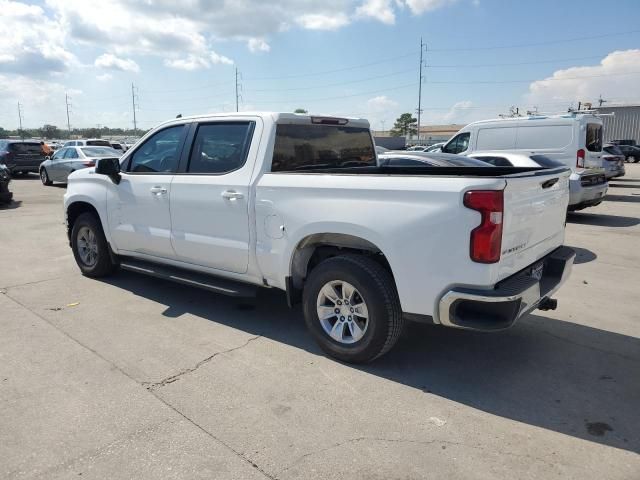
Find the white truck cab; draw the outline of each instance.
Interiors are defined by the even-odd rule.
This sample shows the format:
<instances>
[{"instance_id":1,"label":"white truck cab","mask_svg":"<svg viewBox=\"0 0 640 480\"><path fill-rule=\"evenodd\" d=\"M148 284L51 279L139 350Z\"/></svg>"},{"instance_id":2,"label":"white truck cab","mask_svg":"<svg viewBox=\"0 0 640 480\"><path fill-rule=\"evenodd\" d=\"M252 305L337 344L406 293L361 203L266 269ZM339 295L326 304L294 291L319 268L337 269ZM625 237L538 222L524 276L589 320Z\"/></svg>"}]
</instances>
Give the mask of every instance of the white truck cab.
<instances>
[{"instance_id":1,"label":"white truck cab","mask_svg":"<svg viewBox=\"0 0 640 480\"><path fill-rule=\"evenodd\" d=\"M324 117L283 113L254 112L176 118L153 129L118 160L100 160L95 168L71 173L64 202L69 241L81 273L92 278L108 275L120 268L228 295L250 296L258 287L284 289L290 304L301 303L308 328L323 350L339 359L352 362L368 362L388 351L399 337L404 320L423 321L456 328L499 331L536 308L556 308L552 296L569 274L575 253L563 245L570 170L565 167L550 168L450 167L387 167L378 165L369 123L365 119Z\"/></svg>"}]
</instances>

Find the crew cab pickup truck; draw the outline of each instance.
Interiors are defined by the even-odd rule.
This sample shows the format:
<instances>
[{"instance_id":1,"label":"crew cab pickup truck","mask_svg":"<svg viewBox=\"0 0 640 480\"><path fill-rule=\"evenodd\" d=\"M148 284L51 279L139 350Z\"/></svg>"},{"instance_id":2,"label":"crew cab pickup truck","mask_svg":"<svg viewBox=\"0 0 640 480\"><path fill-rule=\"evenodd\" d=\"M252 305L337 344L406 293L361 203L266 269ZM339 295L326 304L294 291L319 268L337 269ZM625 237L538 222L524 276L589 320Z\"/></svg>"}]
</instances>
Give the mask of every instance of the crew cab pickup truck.
<instances>
[{"instance_id":1,"label":"crew cab pickup truck","mask_svg":"<svg viewBox=\"0 0 640 480\"><path fill-rule=\"evenodd\" d=\"M121 268L229 295L252 295L258 287L284 289L290 306L301 302L308 330L326 353L346 362L368 362L392 349L406 320L428 322L448 327L489 331L504 329L535 308L547 309L556 307L552 295L566 279L573 265L574 251L563 246L570 168L510 167L391 167L378 164L368 121L362 119L323 117L283 113L239 113L176 118L153 129L118 160L104 159L91 168L71 173L64 199L68 236L77 264L84 275L98 278Z\"/></svg>"}]
</instances>

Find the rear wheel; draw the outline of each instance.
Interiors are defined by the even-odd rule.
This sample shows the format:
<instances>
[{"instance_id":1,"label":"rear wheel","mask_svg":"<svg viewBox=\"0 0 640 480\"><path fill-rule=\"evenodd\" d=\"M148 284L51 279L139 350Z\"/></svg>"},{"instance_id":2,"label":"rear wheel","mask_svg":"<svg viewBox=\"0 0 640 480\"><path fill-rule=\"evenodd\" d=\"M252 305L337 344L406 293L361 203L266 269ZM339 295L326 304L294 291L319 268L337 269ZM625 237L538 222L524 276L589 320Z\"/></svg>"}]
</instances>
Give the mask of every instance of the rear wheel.
<instances>
[{"instance_id":1,"label":"rear wheel","mask_svg":"<svg viewBox=\"0 0 640 480\"><path fill-rule=\"evenodd\" d=\"M48 174L45 168L42 168L40 171L40 178L43 185L48 186L52 185L52 181L49 179Z\"/></svg>"},{"instance_id":2,"label":"rear wheel","mask_svg":"<svg viewBox=\"0 0 640 480\"><path fill-rule=\"evenodd\" d=\"M357 363L369 362L389 351L398 340L403 326L403 318L399 300L393 279L389 272L373 259L360 255L350 254L327 259L313 269L305 285L303 296L304 316L308 328L321 348L328 354L342 361Z\"/></svg>"},{"instance_id":3,"label":"rear wheel","mask_svg":"<svg viewBox=\"0 0 640 480\"><path fill-rule=\"evenodd\" d=\"M73 225L71 238L72 242L72 248L75 259L83 275L91 277L100 277L109 275L118 267L112 260L108 245L100 221L91 213L83 213L76 220Z\"/></svg>"}]
</instances>

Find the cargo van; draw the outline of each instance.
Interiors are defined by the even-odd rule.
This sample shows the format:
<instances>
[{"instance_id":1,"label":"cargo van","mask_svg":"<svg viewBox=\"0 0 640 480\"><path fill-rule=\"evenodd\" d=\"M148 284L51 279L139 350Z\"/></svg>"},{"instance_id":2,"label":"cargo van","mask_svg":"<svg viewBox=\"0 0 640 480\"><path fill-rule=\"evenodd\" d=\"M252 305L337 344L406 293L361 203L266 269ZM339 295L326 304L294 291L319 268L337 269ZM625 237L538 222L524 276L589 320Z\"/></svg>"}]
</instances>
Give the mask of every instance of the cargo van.
<instances>
[{"instance_id":1,"label":"cargo van","mask_svg":"<svg viewBox=\"0 0 640 480\"><path fill-rule=\"evenodd\" d=\"M541 115L478 121L464 127L442 147L442 152L465 155L478 151L499 151L504 150L526 154L542 155L561 162L570 167L574 171L583 169L604 168L602 157L603 131L603 121L595 112L591 113L572 112L567 114L553 115Z\"/></svg>"}]
</instances>

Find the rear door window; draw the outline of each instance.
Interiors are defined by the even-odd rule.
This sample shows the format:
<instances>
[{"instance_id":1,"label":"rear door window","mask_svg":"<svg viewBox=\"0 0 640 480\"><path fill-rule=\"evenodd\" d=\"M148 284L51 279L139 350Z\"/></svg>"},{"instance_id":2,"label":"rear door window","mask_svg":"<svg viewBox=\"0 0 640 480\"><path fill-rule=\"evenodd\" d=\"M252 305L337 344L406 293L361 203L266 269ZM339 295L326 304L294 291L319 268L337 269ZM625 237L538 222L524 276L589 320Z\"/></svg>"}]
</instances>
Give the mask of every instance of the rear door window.
<instances>
[{"instance_id":1,"label":"rear door window","mask_svg":"<svg viewBox=\"0 0 640 480\"><path fill-rule=\"evenodd\" d=\"M68 148L65 154L64 158L67 159L74 159L79 158L79 156L75 148Z\"/></svg>"},{"instance_id":2,"label":"rear door window","mask_svg":"<svg viewBox=\"0 0 640 480\"><path fill-rule=\"evenodd\" d=\"M205 174L224 174L241 168L246 162L254 126L254 122L225 122L199 125L191 151L187 172Z\"/></svg>"},{"instance_id":3,"label":"rear door window","mask_svg":"<svg viewBox=\"0 0 640 480\"><path fill-rule=\"evenodd\" d=\"M366 166L376 166L376 156L369 128L327 125L277 124L271 172L288 172L332 168L344 168Z\"/></svg>"},{"instance_id":4,"label":"rear door window","mask_svg":"<svg viewBox=\"0 0 640 480\"><path fill-rule=\"evenodd\" d=\"M603 130L601 124L589 123L586 128L586 141L585 145L587 149L592 152L600 152L602 149L602 134Z\"/></svg>"}]
</instances>

